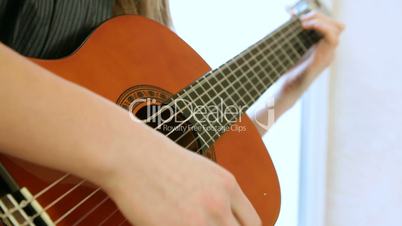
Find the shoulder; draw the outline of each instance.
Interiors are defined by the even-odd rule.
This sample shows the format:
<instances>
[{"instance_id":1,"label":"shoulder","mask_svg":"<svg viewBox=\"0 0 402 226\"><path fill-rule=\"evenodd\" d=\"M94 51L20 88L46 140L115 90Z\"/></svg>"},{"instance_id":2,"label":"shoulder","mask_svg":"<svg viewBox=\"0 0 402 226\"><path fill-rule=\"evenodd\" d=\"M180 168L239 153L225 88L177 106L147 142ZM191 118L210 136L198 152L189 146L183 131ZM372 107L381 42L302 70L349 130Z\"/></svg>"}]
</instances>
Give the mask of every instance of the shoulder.
<instances>
[{"instance_id":1,"label":"shoulder","mask_svg":"<svg viewBox=\"0 0 402 226\"><path fill-rule=\"evenodd\" d=\"M81 45L89 33L101 23L112 16L112 12L113 0L14 0L0 0L0 3L5 5L5 17L8 20L0 20L0 41L22 54L26 56L41 58L58 58L68 55Z\"/></svg>"}]
</instances>

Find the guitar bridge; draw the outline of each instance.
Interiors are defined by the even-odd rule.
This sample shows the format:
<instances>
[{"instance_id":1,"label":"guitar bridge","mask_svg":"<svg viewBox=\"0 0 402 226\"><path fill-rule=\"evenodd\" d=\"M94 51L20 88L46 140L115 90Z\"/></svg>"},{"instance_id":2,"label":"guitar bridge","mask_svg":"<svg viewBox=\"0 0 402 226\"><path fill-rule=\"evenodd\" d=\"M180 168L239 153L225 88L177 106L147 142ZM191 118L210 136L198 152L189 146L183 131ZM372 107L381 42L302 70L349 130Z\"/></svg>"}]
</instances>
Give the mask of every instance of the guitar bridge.
<instances>
[{"instance_id":1,"label":"guitar bridge","mask_svg":"<svg viewBox=\"0 0 402 226\"><path fill-rule=\"evenodd\" d=\"M18 191L12 194L8 194L0 199L0 218L1 222L7 226L55 226L55 225L44 209L42 207L34 198L27 188L23 188Z\"/></svg>"}]
</instances>

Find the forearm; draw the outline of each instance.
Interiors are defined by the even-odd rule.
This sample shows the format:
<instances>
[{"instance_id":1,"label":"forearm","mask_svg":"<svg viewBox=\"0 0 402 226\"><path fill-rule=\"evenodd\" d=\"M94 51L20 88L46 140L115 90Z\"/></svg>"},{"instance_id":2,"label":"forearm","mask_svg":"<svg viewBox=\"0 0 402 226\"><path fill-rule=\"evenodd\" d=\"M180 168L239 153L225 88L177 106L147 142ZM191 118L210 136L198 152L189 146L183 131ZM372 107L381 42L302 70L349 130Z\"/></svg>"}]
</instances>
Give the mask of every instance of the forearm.
<instances>
[{"instance_id":1,"label":"forearm","mask_svg":"<svg viewBox=\"0 0 402 226\"><path fill-rule=\"evenodd\" d=\"M154 131L140 123L132 123L126 111L103 98L85 89L64 80L37 66L0 44L0 101L1 105L0 116L0 150L5 153L52 168L73 173L84 178L95 178L109 170L117 150L122 152L131 150L133 155L137 154L139 158L133 158L133 161L141 161L140 157L146 146L157 136Z\"/></svg>"},{"instance_id":2,"label":"forearm","mask_svg":"<svg viewBox=\"0 0 402 226\"><path fill-rule=\"evenodd\" d=\"M282 78L277 85L278 87L275 93L269 97L264 99L264 107L254 111L253 114L254 123L255 123L261 135L264 135L273 123L277 120L288 110L293 106L313 82L319 73L320 72L313 71L308 68L309 63L308 59L295 68L282 77Z\"/></svg>"}]
</instances>

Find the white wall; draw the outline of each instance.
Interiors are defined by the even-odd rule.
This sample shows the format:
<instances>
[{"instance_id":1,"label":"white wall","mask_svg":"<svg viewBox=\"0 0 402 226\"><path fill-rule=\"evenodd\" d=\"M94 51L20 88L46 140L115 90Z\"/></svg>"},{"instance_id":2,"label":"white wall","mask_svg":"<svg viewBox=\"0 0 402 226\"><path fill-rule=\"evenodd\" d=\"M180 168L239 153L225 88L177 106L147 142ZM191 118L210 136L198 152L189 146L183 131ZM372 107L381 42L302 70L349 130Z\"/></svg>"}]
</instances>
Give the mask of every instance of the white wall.
<instances>
[{"instance_id":1,"label":"white wall","mask_svg":"<svg viewBox=\"0 0 402 226\"><path fill-rule=\"evenodd\" d=\"M336 0L335 7L339 18L347 23L347 30L343 38L341 47L331 80L330 118L327 195L327 207L326 226L402 226L402 55L402 0L384 0L380 1L370 0Z\"/></svg>"}]
</instances>

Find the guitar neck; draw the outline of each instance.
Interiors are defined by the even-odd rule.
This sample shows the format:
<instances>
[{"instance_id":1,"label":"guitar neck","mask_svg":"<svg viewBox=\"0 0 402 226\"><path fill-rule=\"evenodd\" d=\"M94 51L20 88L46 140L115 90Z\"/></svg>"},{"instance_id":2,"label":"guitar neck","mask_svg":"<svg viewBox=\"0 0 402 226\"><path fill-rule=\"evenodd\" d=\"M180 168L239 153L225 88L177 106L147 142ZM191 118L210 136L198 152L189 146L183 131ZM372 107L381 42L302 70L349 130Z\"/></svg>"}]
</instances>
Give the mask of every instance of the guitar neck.
<instances>
[{"instance_id":1,"label":"guitar neck","mask_svg":"<svg viewBox=\"0 0 402 226\"><path fill-rule=\"evenodd\" d=\"M293 18L286 23L264 38L241 53L218 68L211 71L174 96L172 100L177 102L178 110L188 117L190 117L195 124L208 131L204 131L205 148L210 145L232 124L276 81L286 72L296 65L313 45L319 41L322 37L317 32L304 30L298 18ZM194 113L194 109L201 106L203 111ZM213 127L213 129L205 129L208 127ZM179 99L185 101L176 101ZM228 111L231 116L227 115Z\"/></svg>"}]
</instances>

